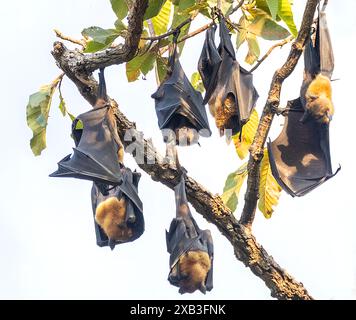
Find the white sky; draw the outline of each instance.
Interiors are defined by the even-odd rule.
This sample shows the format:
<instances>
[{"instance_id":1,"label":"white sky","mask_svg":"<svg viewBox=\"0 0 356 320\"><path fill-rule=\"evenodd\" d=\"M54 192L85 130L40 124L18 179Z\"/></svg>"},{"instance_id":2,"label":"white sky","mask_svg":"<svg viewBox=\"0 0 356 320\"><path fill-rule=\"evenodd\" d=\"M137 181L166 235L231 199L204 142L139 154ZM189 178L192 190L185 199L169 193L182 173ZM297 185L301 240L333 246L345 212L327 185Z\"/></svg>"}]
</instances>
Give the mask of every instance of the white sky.
<instances>
[{"instance_id":1,"label":"white sky","mask_svg":"<svg viewBox=\"0 0 356 320\"><path fill-rule=\"evenodd\" d=\"M77 36L84 27L95 25L111 28L115 19L108 1L92 0L24 1L3 1L0 13L0 37L2 41L0 54L3 76L0 81L0 91L5 97L2 108L0 176L2 180L0 187L0 298L41 299L191 299L270 299L269 291L262 281L235 259L231 245L215 228L194 212L198 225L212 230L215 244L214 289L205 296L199 293L181 296L167 280L169 269L165 241L165 231L175 213L173 192L162 185L153 181L143 172L139 190L144 206L146 230L142 237L133 243L117 246L114 251L96 246L90 198L91 183L72 179L50 179L47 175L56 169L56 163L71 151L70 120L62 117L57 107L58 101L54 99L48 127L48 148L36 159L32 154L28 143L32 135L26 124L25 109L30 94L38 90L39 86L52 80L60 73L50 53L55 37L52 30L57 27L65 34ZM336 59L335 77L341 80L332 83L336 113L331 126L331 150L334 168L340 163L343 169L337 176L306 196L295 199L284 193L272 219L266 220L258 211L253 228L257 239L282 267L305 285L312 296L321 299L356 299L356 239L355 235L356 211L354 186L355 182L355 149L352 134L355 126L354 87L355 64L354 59L356 23L354 17L356 2L351 0L339 1L330 0L327 10ZM149 97L156 89L154 78L127 84L123 65L106 68L108 93L117 100L129 119L136 121L138 129L144 131L163 152L164 148L156 121L153 100ZM221 193L226 177L240 165L232 145L228 146L219 137L210 116L213 137L201 141L202 147L191 147L180 151L181 162L192 176L214 193ZM270 57L255 73L255 84L260 94L257 109L262 110L273 72L284 61L289 48L274 51ZM181 62L188 76L195 71L204 35L188 41ZM76 115L90 108L69 80L65 78L63 91L69 110ZM283 86L283 101L297 97L302 75L302 63ZM306 1L295 1L296 25L300 25L302 9ZM270 135L272 139L279 133L283 119L277 118ZM125 162L133 169L138 167L128 154ZM267 43L262 48L263 53L271 45ZM195 22L193 29L201 24ZM236 214L241 212L241 203Z\"/></svg>"}]
</instances>

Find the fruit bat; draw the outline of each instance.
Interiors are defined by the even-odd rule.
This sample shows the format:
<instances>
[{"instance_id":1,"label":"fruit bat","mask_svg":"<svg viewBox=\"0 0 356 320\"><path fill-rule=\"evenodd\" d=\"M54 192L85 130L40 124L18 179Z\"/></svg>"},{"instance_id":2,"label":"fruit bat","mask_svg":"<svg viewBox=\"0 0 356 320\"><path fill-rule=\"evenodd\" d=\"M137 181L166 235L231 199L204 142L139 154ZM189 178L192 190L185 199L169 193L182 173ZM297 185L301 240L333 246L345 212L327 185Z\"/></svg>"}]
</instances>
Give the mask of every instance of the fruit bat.
<instances>
[{"instance_id":1,"label":"fruit bat","mask_svg":"<svg viewBox=\"0 0 356 320\"><path fill-rule=\"evenodd\" d=\"M305 112L302 121L305 122L312 119L322 124L328 124L332 118L334 111L334 107L332 101L331 77L334 69L334 59L330 36L327 24L324 5L323 10L318 9L318 18L316 24L315 34L310 36L306 45L304 56L305 69L303 83L301 89L301 99Z\"/></svg>"},{"instance_id":2,"label":"fruit bat","mask_svg":"<svg viewBox=\"0 0 356 320\"><path fill-rule=\"evenodd\" d=\"M118 185L101 185L97 182L93 183L92 191L91 195L97 241L97 245L101 247L108 246L112 249L118 244L134 241L142 235L144 231L144 220L142 203L138 195L138 185L141 174L135 171L133 172L128 168L122 166L121 171L122 179L122 183Z\"/></svg>"},{"instance_id":3,"label":"fruit bat","mask_svg":"<svg viewBox=\"0 0 356 320\"><path fill-rule=\"evenodd\" d=\"M329 113L323 114L324 107L329 106L330 101L321 108L319 103L328 99L328 95L319 95L312 100L308 95L311 91L320 91L321 87L328 93L329 88L328 84L334 68L334 62L332 48L325 18L325 14L323 9L319 14L314 42L311 36L306 45L304 56L305 70L303 83L301 91L301 97L291 102L290 107L281 133L272 143L268 143L268 150L272 173L275 178L283 189L292 196L303 196L336 174L340 170L340 166L334 174L332 170L329 141Z\"/></svg>"},{"instance_id":4,"label":"fruit bat","mask_svg":"<svg viewBox=\"0 0 356 320\"><path fill-rule=\"evenodd\" d=\"M236 59L235 53L229 32L222 17L220 17L219 29L220 35L220 43L217 49L214 42L215 30L215 26L208 30L203 48L198 64L198 70L201 76L206 92L204 99L204 103L208 102L211 114L214 116L216 125L222 137L226 129L231 130L232 135L240 132L244 124L248 121L253 108L258 98L258 94L253 84L253 75L240 66Z\"/></svg>"},{"instance_id":5,"label":"fruit bat","mask_svg":"<svg viewBox=\"0 0 356 320\"><path fill-rule=\"evenodd\" d=\"M167 280L173 285L179 287L179 294L192 293L198 289L204 294L208 291L212 290L213 286L213 241L209 230L200 230L189 209L185 189L185 180L183 175L180 182L174 189L176 201L176 217L172 220L168 233L166 230L166 236L167 250L170 255L170 272Z\"/></svg>"},{"instance_id":6,"label":"fruit bat","mask_svg":"<svg viewBox=\"0 0 356 320\"><path fill-rule=\"evenodd\" d=\"M158 124L164 135L164 142L168 142L174 139L176 144L182 146L198 143L199 136L209 137L211 133L201 93L195 90L186 76L179 61L177 50L177 35L175 35L173 42L173 49L169 59L169 64L166 79L160 85L157 90L151 97L155 100L155 108L158 120ZM170 129L165 131L164 129Z\"/></svg>"},{"instance_id":7,"label":"fruit bat","mask_svg":"<svg viewBox=\"0 0 356 320\"><path fill-rule=\"evenodd\" d=\"M73 150L73 155L68 155L58 163L58 170L50 175L52 177L70 177L95 181L98 182L116 185L120 183L121 179L120 167L119 162L122 162L123 148L117 132L116 124L113 113L107 98L103 70L99 75L100 80L99 83L98 98L94 109L80 115L73 121L72 130L72 134L76 146ZM82 126L78 126L81 122Z\"/></svg>"},{"instance_id":8,"label":"fruit bat","mask_svg":"<svg viewBox=\"0 0 356 320\"><path fill-rule=\"evenodd\" d=\"M272 173L274 177L282 188L289 194L293 196L303 196L332 177L338 172L340 167L334 174L332 170L329 142L329 125L322 125L315 121L309 121L304 123L300 121L305 111L299 98L290 102L289 109L282 131L275 141L267 143L269 157Z\"/></svg>"}]
</instances>

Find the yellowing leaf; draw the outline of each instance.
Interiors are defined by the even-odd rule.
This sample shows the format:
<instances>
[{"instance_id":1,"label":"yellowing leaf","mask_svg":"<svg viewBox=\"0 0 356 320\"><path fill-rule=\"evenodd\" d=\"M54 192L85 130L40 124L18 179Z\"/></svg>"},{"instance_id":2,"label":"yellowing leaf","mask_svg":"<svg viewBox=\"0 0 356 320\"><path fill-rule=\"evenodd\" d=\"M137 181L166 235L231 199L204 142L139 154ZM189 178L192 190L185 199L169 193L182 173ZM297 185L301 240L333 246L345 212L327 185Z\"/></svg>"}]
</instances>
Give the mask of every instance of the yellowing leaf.
<instances>
[{"instance_id":1,"label":"yellowing leaf","mask_svg":"<svg viewBox=\"0 0 356 320\"><path fill-rule=\"evenodd\" d=\"M240 190L245 179L247 175L247 163L244 163L238 170L230 174L227 178L221 197L225 205L233 212L236 210L238 202L238 198Z\"/></svg>"},{"instance_id":2,"label":"yellowing leaf","mask_svg":"<svg viewBox=\"0 0 356 320\"><path fill-rule=\"evenodd\" d=\"M251 65L257 61L260 55L260 49L257 38L256 36L248 32L246 36L246 38L249 50L247 55L245 59L245 62Z\"/></svg>"},{"instance_id":3,"label":"yellowing leaf","mask_svg":"<svg viewBox=\"0 0 356 320\"><path fill-rule=\"evenodd\" d=\"M132 82L137 80L141 73L145 75L154 68L154 64L156 56L156 53L152 51L149 51L145 53L145 54L137 56L127 63L126 64L126 72L127 78L129 82Z\"/></svg>"},{"instance_id":4,"label":"yellowing leaf","mask_svg":"<svg viewBox=\"0 0 356 320\"><path fill-rule=\"evenodd\" d=\"M46 131L51 103L52 97L55 90L61 78L56 78L51 84L47 85L41 87L39 91L31 95L30 95L26 110L27 123L33 132L33 136L30 142L31 149L35 156L41 155L42 150L46 149Z\"/></svg>"},{"instance_id":5,"label":"yellowing leaf","mask_svg":"<svg viewBox=\"0 0 356 320\"><path fill-rule=\"evenodd\" d=\"M248 28L249 23L245 17L246 16L242 16L239 21L239 26L240 24L241 28L237 33L236 44L236 48L239 49L239 48L246 40L247 30L247 26Z\"/></svg>"},{"instance_id":6,"label":"yellowing leaf","mask_svg":"<svg viewBox=\"0 0 356 320\"><path fill-rule=\"evenodd\" d=\"M249 121L244 125L242 129L241 140L240 139L240 133L238 133L232 137L236 150L236 151L238 155L241 160L243 159L248 155L250 146L252 143L258 126L259 120L258 114L256 110L254 109L253 108Z\"/></svg>"},{"instance_id":7,"label":"yellowing leaf","mask_svg":"<svg viewBox=\"0 0 356 320\"><path fill-rule=\"evenodd\" d=\"M146 10L144 17L144 21L145 20L149 19L157 15L160 11L165 2L165 0L149 0L148 7Z\"/></svg>"},{"instance_id":8,"label":"yellowing leaf","mask_svg":"<svg viewBox=\"0 0 356 320\"><path fill-rule=\"evenodd\" d=\"M159 13L155 17L151 19L154 30L156 35L160 35L166 32L167 32L169 22L170 18L171 12L172 3L171 0L167 0L163 6L162 7Z\"/></svg>"},{"instance_id":9,"label":"yellowing leaf","mask_svg":"<svg viewBox=\"0 0 356 320\"><path fill-rule=\"evenodd\" d=\"M156 80L158 85L162 82L163 82L166 77L167 73L168 58L159 56L157 56L156 61Z\"/></svg>"},{"instance_id":10,"label":"yellowing leaf","mask_svg":"<svg viewBox=\"0 0 356 320\"><path fill-rule=\"evenodd\" d=\"M196 90L202 93L206 90L205 89L200 75L199 72L194 72L191 77L191 83L195 90Z\"/></svg>"},{"instance_id":11,"label":"yellowing leaf","mask_svg":"<svg viewBox=\"0 0 356 320\"><path fill-rule=\"evenodd\" d=\"M248 27L248 31L266 40L278 40L283 39L289 36L291 34L286 29L278 24L267 14L264 11L256 9L256 13L252 22Z\"/></svg>"},{"instance_id":12,"label":"yellowing leaf","mask_svg":"<svg viewBox=\"0 0 356 320\"><path fill-rule=\"evenodd\" d=\"M290 1L288 0L279 0L279 5L278 14L281 19L285 22L293 36L297 38L298 32L294 22L293 14Z\"/></svg>"},{"instance_id":13,"label":"yellowing leaf","mask_svg":"<svg viewBox=\"0 0 356 320\"><path fill-rule=\"evenodd\" d=\"M277 182L273 176L272 173L269 160L268 152L266 148L264 151L264 156L261 162L260 173L260 181L259 192L260 196L258 204L258 207L265 217L266 218L270 218L274 210L274 208L278 203L279 199L282 189Z\"/></svg>"}]
</instances>

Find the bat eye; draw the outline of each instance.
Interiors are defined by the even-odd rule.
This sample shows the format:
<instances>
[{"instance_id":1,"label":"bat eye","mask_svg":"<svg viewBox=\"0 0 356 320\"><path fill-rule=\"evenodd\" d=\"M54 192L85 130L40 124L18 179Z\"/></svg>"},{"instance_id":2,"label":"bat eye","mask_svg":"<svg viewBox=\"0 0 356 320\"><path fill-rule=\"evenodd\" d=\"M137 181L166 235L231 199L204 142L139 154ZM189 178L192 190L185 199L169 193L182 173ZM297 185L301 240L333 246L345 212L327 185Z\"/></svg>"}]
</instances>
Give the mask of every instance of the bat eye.
<instances>
[{"instance_id":1,"label":"bat eye","mask_svg":"<svg viewBox=\"0 0 356 320\"><path fill-rule=\"evenodd\" d=\"M183 280L187 280L189 277L189 275L185 273L181 273L180 275L180 279Z\"/></svg>"}]
</instances>

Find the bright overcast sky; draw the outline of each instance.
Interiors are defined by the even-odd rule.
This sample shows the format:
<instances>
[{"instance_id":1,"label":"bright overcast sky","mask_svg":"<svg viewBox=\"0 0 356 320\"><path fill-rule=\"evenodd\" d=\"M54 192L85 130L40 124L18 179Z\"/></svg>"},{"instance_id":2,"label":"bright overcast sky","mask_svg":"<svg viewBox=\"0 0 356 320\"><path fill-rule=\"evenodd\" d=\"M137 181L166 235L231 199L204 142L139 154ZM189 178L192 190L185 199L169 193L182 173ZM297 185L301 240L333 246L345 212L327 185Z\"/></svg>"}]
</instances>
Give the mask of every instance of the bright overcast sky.
<instances>
[{"instance_id":1,"label":"bright overcast sky","mask_svg":"<svg viewBox=\"0 0 356 320\"><path fill-rule=\"evenodd\" d=\"M139 191L144 207L146 230L142 237L133 243L117 246L114 251L96 246L90 195L91 183L72 179L54 179L47 176L56 169L56 163L71 151L73 143L70 137L70 120L62 117L58 108L58 99L54 99L48 126L48 147L40 157L34 157L29 146L32 131L26 126L25 109L29 94L37 91L40 85L50 82L60 73L50 53L55 37L52 30L58 27L64 34L79 36L82 29L92 25L108 28L113 25L115 18L108 1L99 0L23 1L3 1L0 16L0 37L2 41L0 56L2 64L1 92L5 97L2 108L0 176L2 180L0 188L0 298L67 299L253 299L270 299L269 289L235 258L231 245L217 230L193 210L194 215L201 228L211 228L214 237L215 251L214 289L205 296L200 293L182 296L167 280L169 268L165 242L165 231L175 214L174 193L142 173ZM356 2L351 0L340 1L330 0L327 13L335 54L335 67L333 89L336 112L331 125L331 152L334 169L341 163L342 169L338 175L303 198L293 198L284 193L273 217L267 221L258 211L253 228L256 238L284 269L304 284L313 297L321 299L356 299L356 262L355 145L353 137L356 115L354 98L355 84L355 65L354 58L356 23L355 18ZM129 119L136 121L138 129L145 132L163 152L164 148L157 124L153 100L149 97L156 89L154 77L128 84L123 65L106 68L108 93L117 100ZM202 147L195 146L180 150L181 163L188 169L190 175L214 193L221 193L226 177L241 164L232 145L227 146L224 140L219 138L212 119L209 115L214 137L201 140ZM260 94L256 109L262 110L273 72L285 59L289 48L277 49L255 73L255 84ZM187 43L181 62L189 77L195 70L204 37L202 33ZM69 80L64 79L63 92L69 110L75 115L91 108ZM302 78L302 62L283 87L283 102L297 97ZM299 28L304 1L294 1L296 23ZM275 122L269 136L273 139L280 132L283 121L280 117ZM130 156L126 155L125 162L133 169L138 167ZM269 48L270 43L263 43L262 52ZM199 21L194 23L193 30L203 23ZM246 47L238 55L243 58ZM241 212L242 199L236 214Z\"/></svg>"}]
</instances>

